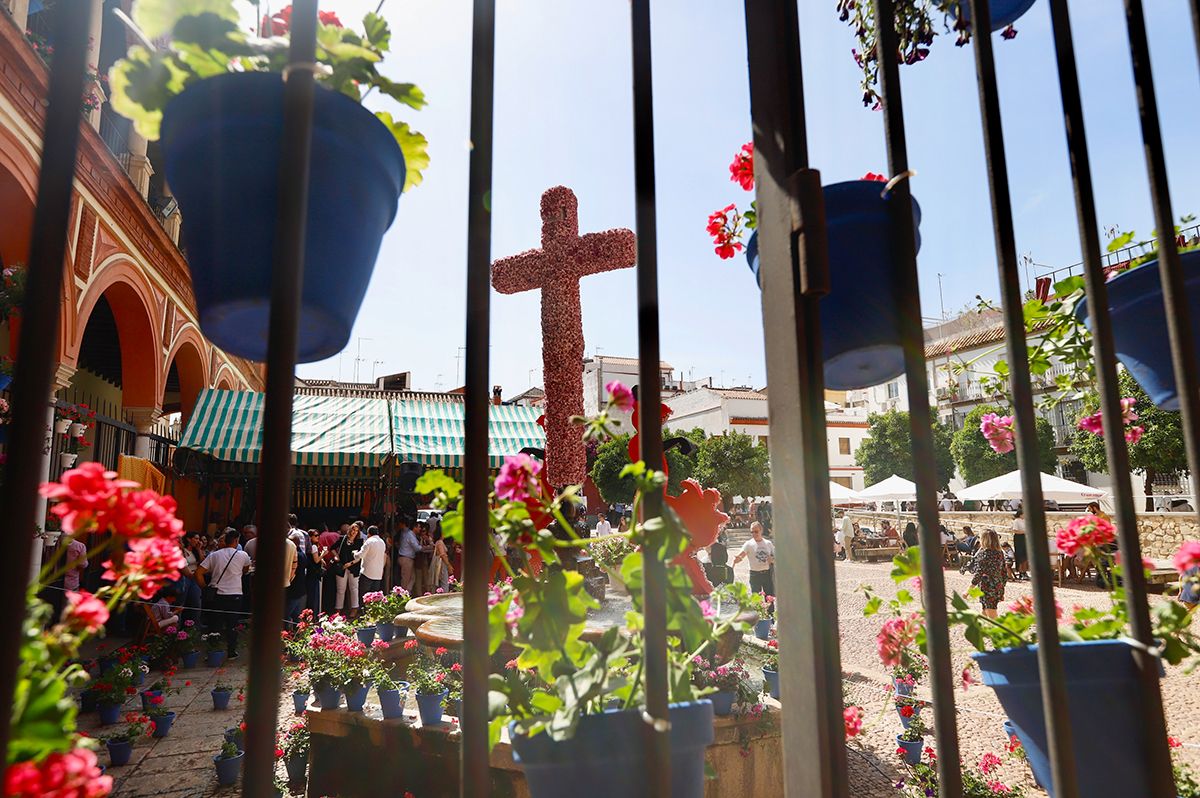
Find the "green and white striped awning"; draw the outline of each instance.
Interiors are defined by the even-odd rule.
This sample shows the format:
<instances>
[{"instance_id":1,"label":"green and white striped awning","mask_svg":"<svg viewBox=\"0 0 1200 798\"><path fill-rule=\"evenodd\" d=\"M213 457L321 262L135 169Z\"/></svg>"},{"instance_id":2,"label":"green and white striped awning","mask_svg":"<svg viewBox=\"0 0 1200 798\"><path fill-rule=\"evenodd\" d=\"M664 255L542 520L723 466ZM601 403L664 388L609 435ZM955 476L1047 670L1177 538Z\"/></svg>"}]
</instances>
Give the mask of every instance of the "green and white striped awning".
<instances>
[{"instance_id":1,"label":"green and white striped awning","mask_svg":"<svg viewBox=\"0 0 1200 798\"><path fill-rule=\"evenodd\" d=\"M294 465L318 467L379 467L392 453L401 461L416 461L433 467L456 468L462 466L464 405L461 401L396 396L366 397L297 393L294 397L292 448ZM225 462L258 463L261 455L264 394L206 389L202 391L179 446ZM489 405L489 465L497 469L504 459L526 447L544 447L544 432L536 422L542 411L530 407Z\"/></svg>"},{"instance_id":2,"label":"green and white striped awning","mask_svg":"<svg viewBox=\"0 0 1200 798\"><path fill-rule=\"evenodd\" d=\"M395 451L399 459L419 462L431 467L448 468L461 466L464 441L464 406L462 402L421 399L397 398L392 402L395 443ZM506 456L518 454L525 447L545 448L544 430L536 422L541 413L540 409L517 405L489 405L489 466L498 469Z\"/></svg>"}]
</instances>

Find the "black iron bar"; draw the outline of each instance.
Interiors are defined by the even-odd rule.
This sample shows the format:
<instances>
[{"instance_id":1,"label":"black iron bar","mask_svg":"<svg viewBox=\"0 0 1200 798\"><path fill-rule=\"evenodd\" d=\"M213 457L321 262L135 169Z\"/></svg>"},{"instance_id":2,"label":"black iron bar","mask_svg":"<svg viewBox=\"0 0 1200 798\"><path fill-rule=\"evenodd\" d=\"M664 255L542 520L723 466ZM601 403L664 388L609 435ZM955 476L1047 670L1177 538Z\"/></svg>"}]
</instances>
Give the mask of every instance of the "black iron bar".
<instances>
[{"instance_id":1,"label":"black iron bar","mask_svg":"<svg viewBox=\"0 0 1200 798\"><path fill-rule=\"evenodd\" d=\"M829 546L830 509L819 308L829 274L820 174L809 168L797 4L746 0L745 6L755 169L763 322L767 371L773 399L769 406L772 471L771 493L775 507L777 554L777 632L780 639L782 700L786 706L805 707L807 711L781 713L785 795L846 797L848 793L838 631L834 565Z\"/></svg>"},{"instance_id":2,"label":"black iron bar","mask_svg":"<svg viewBox=\"0 0 1200 798\"><path fill-rule=\"evenodd\" d=\"M661 403L660 346L657 252L656 201L650 0L631 0L631 20L637 253L636 280L638 300L640 437L641 457L649 468L660 471L663 466L662 429L659 407ZM646 711L655 724L644 724L652 796L671 795L671 769L668 694L668 672L666 618L666 563L651 555L644 560L643 606L644 618L644 663ZM644 518L653 518L662 514L662 494L652 490L643 498ZM661 720L665 728L656 728Z\"/></svg>"},{"instance_id":3,"label":"black iron bar","mask_svg":"<svg viewBox=\"0 0 1200 798\"><path fill-rule=\"evenodd\" d=\"M1016 454L1021 475L1026 541L1039 637L1038 657L1043 705L1055 796L1059 798L1077 798L1078 793L1061 647L1058 638L1052 567L1050 563L1046 519L1024 317L1024 301L1021 288L999 98L994 62L989 0L972 0L971 17L979 94L993 218L1013 408L1016 424Z\"/></svg>"},{"instance_id":4,"label":"black iron bar","mask_svg":"<svg viewBox=\"0 0 1200 798\"><path fill-rule=\"evenodd\" d=\"M253 623L249 654L244 792L250 796L266 796L273 791L275 763L274 753L281 675L282 642L279 635L284 615L283 555L289 524L292 467L291 460L292 419L308 201L315 77L312 67L316 57L317 0L297 0L292 10L288 72L284 76L283 109L283 137L279 166L279 203L273 255L271 302L266 371L261 464L262 522L259 532L252 610Z\"/></svg>"},{"instance_id":5,"label":"black iron bar","mask_svg":"<svg viewBox=\"0 0 1200 798\"><path fill-rule=\"evenodd\" d=\"M1198 54L1200 54L1200 0L1190 0L1190 6L1194 37Z\"/></svg>"},{"instance_id":6,"label":"black iron bar","mask_svg":"<svg viewBox=\"0 0 1200 798\"><path fill-rule=\"evenodd\" d=\"M1096 381L1104 423L1104 446L1109 462L1109 473L1123 476L1112 481L1118 534L1121 539L1123 563L1141 563L1141 546L1138 537L1138 513L1134 504L1133 487L1123 475L1129 474L1129 453L1124 436L1120 386L1117 382L1116 345L1112 339L1112 319L1109 312L1109 293L1105 281L1103 252L1100 248L1100 231L1096 219L1096 194L1092 185L1092 170L1084 124L1084 111L1079 90L1079 75L1075 68L1075 52L1066 0L1050 0L1050 14L1058 66L1058 85L1062 94L1063 117L1075 193L1075 211L1079 218L1079 240L1084 259L1084 280L1087 290L1087 315L1092 321L1092 346L1096 355ZM1163 741L1163 751L1152 751L1146 765L1153 774L1153 794L1170 794L1171 776L1169 756L1164 773L1163 753L1166 749L1162 697L1158 680L1158 660L1134 649L1138 663L1147 734ZM1136 582L1126 581L1126 592L1131 614L1146 611L1146 590L1144 578L1136 578Z\"/></svg>"},{"instance_id":7,"label":"black iron bar","mask_svg":"<svg viewBox=\"0 0 1200 798\"><path fill-rule=\"evenodd\" d=\"M473 15L470 130L472 148L469 159L464 434L463 480L464 562L463 646L464 690L462 709L461 791L468 798L481 798L489 794L488 717L489 638L487 600L492 553L488 511L490 476L488 456L489 382L491 220L490 194L493 166L493 119L495 28L495 0L475 0Z\"/></svg>"},{"instance_id":8,"label":"black iron bar","mask_svg":"<svg viewBox=\"0 0 1200 798\"><path fill-rule=\"evenodd\" d=\"M937 477L933 451L932 434L916 256L916 247L911 194L907 177L901 177L891 190L891 211L893 215L893 255L899 276L900 293L894 299L899 309L900 336L904 354L917 500L917 511L930 676L937 747L940 791L941 798L960 798L962 791L959 744L956 724L954 686L942 562L937 500ZM900 81L898 67L899 39L895 24L894 0L876 0L877 47L882 103L890 175L902 176L909 171Z\"/></svg>"},{"instance_id":9,"label":"black iron bar","mask_svg":"<svg viewBox=\"0 0 1200 798\"><path fill-rule=\"evenodd\" d=\"M19 656L35 527L45 522L37 517L38 491L47 436L48 403L52 395L64 268L69 268L65 258L80 125L80 98L83 93L91 3L86 0L72 0L55 17L56 57L51 71L36 204L32 226L25 298L21 310L23 326L10 396L11 418L4 485L0 493L8 550L3 562L4 578L0 580L0 597L8 611L0 616L0 707L12 706ZM0 751L7 752L11 729L10 711L0 712Z\"/></svg>"}]
</instances>

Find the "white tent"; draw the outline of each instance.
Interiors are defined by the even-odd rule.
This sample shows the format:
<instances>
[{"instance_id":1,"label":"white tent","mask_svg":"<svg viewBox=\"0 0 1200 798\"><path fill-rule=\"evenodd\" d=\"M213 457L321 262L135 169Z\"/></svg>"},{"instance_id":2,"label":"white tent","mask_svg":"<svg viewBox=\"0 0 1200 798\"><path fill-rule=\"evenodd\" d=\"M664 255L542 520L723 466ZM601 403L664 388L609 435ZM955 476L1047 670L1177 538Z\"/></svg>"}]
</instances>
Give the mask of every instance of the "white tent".
<instances>
[{"instance_id":1,"label":"white tent","mask_svg":"<svg viewBox=\"0 0 1200 798\"><path fill-rule=\"evenodd\" d=\"M916 501L916 488L915 483L894 474L884 480L868 487L862 491L858 491L858 497L864 501L877 502Z\"/></svg>"},{"instance_id":2,"label":"white tent","mask_svg":"<svg viewBox=\"0 0 1200 798\"><path fill-rule=\"evenodd\" d=\"M1009 499L1023 499L1023 494L1019 469L958 491L956 495L961 500L970 500L979 501ZM1108 495L1104 491L1061 478L1047 473L1041 473L1041 482L1044 498L1056 502L1078 504L1105 499Z\"/></svg>"},{"instance_id":3,"label":"white tent","mask_svg":"<svg viewBox=\"0 0 1200 798\"><path fill-rule=\"evenodd\" d=\"M863 501L860 494L836 482L830 481L829 485L831 502L833 505L861 503Z\"/></svg>"}]
</instances>

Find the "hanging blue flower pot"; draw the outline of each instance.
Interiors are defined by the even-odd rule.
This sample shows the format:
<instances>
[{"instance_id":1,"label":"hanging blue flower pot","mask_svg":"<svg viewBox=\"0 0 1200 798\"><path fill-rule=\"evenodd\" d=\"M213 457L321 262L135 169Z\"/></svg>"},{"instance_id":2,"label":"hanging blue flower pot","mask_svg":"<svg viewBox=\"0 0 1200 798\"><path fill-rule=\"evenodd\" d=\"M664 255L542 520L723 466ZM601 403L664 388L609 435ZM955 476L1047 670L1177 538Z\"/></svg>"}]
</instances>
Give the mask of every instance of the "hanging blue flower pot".
<instances>
[{"instance_id":1,"label":"hanging blue flower pot","mask_svg":"<svg viewBox=\"0 0 1200 798\"><path fill-rule=\"evenodd\" d=\"M772 624L772 620L768 617L757 621L754 627L754 634L756 638L763 640L768 640L770 636L770 632Z\"/></svg>"},{"instance_id":2,"label":"hanging blue flower pot","mask_svg":"<svg viewBox=\"0 0 1200 798\"><path fill-rule=\"evenodd\" d=\"M377 693L380 703L382 714L385 719L399 718L403 716L404 697L409 684L401 682L398 689L377 689Z\"/></svg>"},{"instance_id":3,"label":"hanging blue flower pot","mask_svg":"<svg viewBox=\"0 0 1200 798\"><path fill-rule=\"evenodd\" d=\"M211 692L214 710L224 710L228 708L231 695L231 691L213 689Z\"/></svg>"},{"instance_id":4,"label":"hanging blue flower pot","mask_svg":"<svg viewBox=\"0 0 1200 798\"><path fill-rule=\"evenodd\" d=\"M242 751L238 751L236 755L228 758L224 758L220 755L214 756L213 759L217 773L218 784L222 786L228 786L236 783L240 774L241 765L244 754Z\"/></svg>"},{"instance_id":5,"label":"hanging blue flower pot","mask_svg":"<svg viewBox=\"0 0 1200 798\"><path fill-rule=\"evenodd\" d=\"M173 723L176 717L176 712L169 712L152 718L154 725L153 736L156 738L164 738L168 736Z\"/></svg>"},{"instance_id":6,"label":"hanging blue flower pot","mask_svg":"<svg viewBox=\"0 0 1200 798\"><path fill-rule=\"evenodd\" d=\"M1172 411L1180 408L1167 330L1158 260L1154 260L1119 275L1107 283L1108 298L1117 357L1159 409ZM1200 250L1180 254L1186 296L1190 307L1200 307ZM1191 333L1194 341L1200 346L1200 313L1193 312ZM1086 302L1080 301L1075 314L1092 330Z\"/></svg>"},{"instance_id":7,"label":"hanging blue flower pot","mask_svg":"<svg viewBox=\"0 0 1200 798\"><path fill-rule=\"evenodd\" d=\"M188 258L202 331L217 347L256 361L266 361L272 263L277 229L279 162L283 139L283 82L277 73L238 73L210 77L191 86L167 104L162 120L162 141L167 179L179 203ZM317 86L314 99L312 147L298 352L298 362L314 362L331 356L344 349L371 276L383 235L393 221L406 175L404 158L391 132L371 113L345 95Z\"/></svg>"},{"instance_id":8,"label":"hanging blue flower pot","mask_svg":"<svg viewBox=\"0 0 1200 798\"><path fill-rule=\"evenodd\" d=\"M1020 739L1015 726L1010 719L1005 719L1002 724L1005 736L1010 740L1014 737L1017 737L1018 743ZM1036 772L1032 772L1036 787L1043 788L1043 785L1039 779ZM1026 755L1026 760L1028 763L1028 758ZM1049 768L1048 761L1046 767Z\"/></svg>"},{"instance_id":9,"label":"hanging blue flower pot","mask_svg":"<svg viewBox=\"0 0 1200 798\"><path fill-rule=\"evenodd\" d=\"M120 766L127 765L131 759L132 751L132 741L127 739L120 740L110 740L105 743L110 757L110 764L113 766Z\"/></svg>"},{"instance_id":10,"label":"hanging blue flower pot","mask_svg":"<svg viewBox=\"0 0 1200 798\"><path fill-rule=\"evenodd\" d=\"M182 656L182 664L184 668L192 668L196 666L199 660L200 654L200 650L194 650L184 653Z\"/></svg>"},{"instance_id":11,"label":"hanging blue flower pot","mask_svg":"<svg viewBox=\"0 0 1200 798\"><path fill-rule=\"evenodd\" d=\"M605 712L582 717L572 739L554 741L545 733L530 737L510 732L515 760L522 765L531 795L537 798L651 798L652 783L644 740L644 723L640 709ZM704 752L713 739L712 705L708 700L670 706L671 798L697 798L705 793Z\"/></svg>"},{"instance_id":12,"label":"hanging blue flower pot","mask_svg":"<svg viewBox=\"0 0 1200 798\"><path fill-rule=\"evenodd\" d=\"M360 684L351 683L344 688L348 712L362 712L364 707L369 690L368 686Z\"/></svg>"},{"instance_id":13,"label":"hanging blue flower pot","mask_svg":"<svg viewBox=\"0 0 1200 798\"><path fill-rule=\"evenodd\" d=\"M707 695L707 697L711 702L714 714L718 716L727 716L732 714L734 704L736 697L735 692L725 691L721 691Z\"/></svg>"},{"instance_id":14,"label":"hanging blue flower pot","mask_svg":"<svg viewBox=\"0 0 1200 798\"><path fill-rule=\"evenodd\" d=\"M923 738L915 741L908 741L901 739L901 735L897 735L896 739L898 747L904 751L903 759L908 764L915 765L920 762L924 744Z\"/></svg>"},{"instance_id":15,"label":"hanging blue flower pot","mask_svg":"<svg viewBox=\"0 0 1200 798\"><path fill-rule=\"evenodd\" d=\"M361 627L356 630L357 639L364 645L369 646L374 641L376 630L376 626L372 625L370 626Z\"/></svg>"},{"instance_id":16,"label":"hanging blue flower pot","mask_svg":"<svg viewBox=\"0 0 1200 798\"><path fill-rule=\"evenodd\" d=\"M847 390L880 384L904 373L903 352L900 345L898 291L900 283L893 252L890 200L881 196L885 183L859 180L824 186L831 292L820 301L822 348L826 389ZM757 231L749 239L745 253L750 267L761 287ZM914 229L920 224L920 208L913 199ZM915 230L917 250L920 246L919 230Z\"/></svg>"},{"instance_id":17,"label":"hanging blue flower pot","mask_svg":"<svg viewBox=\"0 0 1200 798\"><path fill-rule=\"evenodd\" d=\"M441 723L443 716L443 705L449 691L443 691L435 694L417 693L416 700L422 726L435 725Z\"/></svg>"},{"instance_id":18,"label":"hanging blue flower pot","mask_svg":"<svg viewBox=\"0 0 1200 798\"><path fill-rule=\"evenodd\" d=\"M386 642L391 642L395 635L395 626L391 623L378 623L376 626L376 633L379 640Z\"/></svg>"},{"instance_id":19,"label":"hanging blue flower pot","mask_svg":"<svg viewBox=\"0 0 1200 798\"><path fill-rule=\"evenodd\" d=\"M907 716L902 713L900 707L895 707L901 723L903 729L908 729L914 720L919 716L921 709L919 705L913 705L913 710L911 715Z\"/></svg>"},{"instance_id":20,"label":"hanging blue flower pot","mask_svg":"<svg viewBox=\"0 0 1200 798\"><path fill-rule=\"evenodd\" d=\"M991 13L991 31L998 32L1012 24L1029 10L1036 0L992 0L988 6ZM969 0L960 0L959 8L961 17L969 23L970 19L970 7Z\"/></svg>"},{"instance_id":21,"label":"hanging blue flower pot","mask_svg":"<svg viewBox=\"0 0 1200 798\"><path fill-rule=\"evenodd\" d=\"M780 687L778 671L763 667L764 683L768 690L769 695L777 701L780 697Z\"/></svg>"},{"instance_id":22,"label":"hanging blue flower pot","mask_svg":"<svg viewBox=\"0 0 1200 798\"><path fill-rule=\"evenodd\" d=\"M1065 676L1069 717L1080 794L1093 798L1120 798L1137 795L1152 795L1144 763L1150 742L1145 736L1132 647L1118 640L1062 643L1063 672ZM1037 646L971 655L979 665L983 683L993 688L1022 744L1036 779L1043 785L1052 785L1037 660ZM1113 745L1113 730L1120 730L1120 745Z\"/></svg>"}]
</instances>

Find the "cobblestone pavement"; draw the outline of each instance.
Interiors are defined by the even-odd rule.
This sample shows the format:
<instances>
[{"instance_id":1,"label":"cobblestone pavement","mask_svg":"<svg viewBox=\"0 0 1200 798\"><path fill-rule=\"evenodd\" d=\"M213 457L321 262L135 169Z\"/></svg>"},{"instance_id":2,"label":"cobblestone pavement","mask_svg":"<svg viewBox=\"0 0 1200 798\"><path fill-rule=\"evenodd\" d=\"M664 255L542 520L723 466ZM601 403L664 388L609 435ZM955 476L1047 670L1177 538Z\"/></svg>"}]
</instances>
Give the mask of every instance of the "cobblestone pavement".
<instances>
[{"instance_id":1,"label":"cobblestone pavement","mask_svg":"<svg viewBox=\"0 0 1200 798\"><path fill-rule=\"evenodd\" d=\"M179 714L167 739L143 739L136 744L130 765L112 768L117 798L203 798L240 795L240 787L217 788L212 758L220 747L223 731L241 720L241 707L235 699L227 711L214 711L209 692L218 678L238 686L246 681L244 664L238 663L219 671L203 667L179 671L177 684L192 683L167 699L167 707ZM897 795L894 784L901 774L896 766L894 737L901 729L885 689L887 676L876 655L874 639L881 618L864 618L861 613L866 600L856 588L868 583L884 596L894 595L895 588L889 576L890 565L840 562L836 566L841 652L847 699L866 709L865 733L852 744L848 755L852 796L859 798L886 798ZM1002 711L990 688L976 685L955 692L958 727L964 762L975 763L987 752L1003 753ZM1162 684L1170 732L1185 742L1184 757L1195 766L1200 766L1200 694L1197 677L1170 668ZM1075 605L1102 606L1108 597L1098 590L1072 586L1055 589L1058 600L1066 609ZM1024 765L1006 759L999 774L1002 782L1028 786L1030 796L1045 796L1033 786ZM956 672L961 672L972 649L957 632L952 636ZM289 686L280 699L280 724L285 727L294 715ZM969 578L949 569L945 574L948 590L967 591ZM1027 582L1008 585L1006 598L1010 601L1030 593ZM96 728L96 714L81 716L83 730L99 735L108 730ZM736 569L744 581L744 563ZM918 696L929 697L928 689L918 691ZM101 753L101 763L107 763L107 754Z\"/></svg>"}]
</instances>

